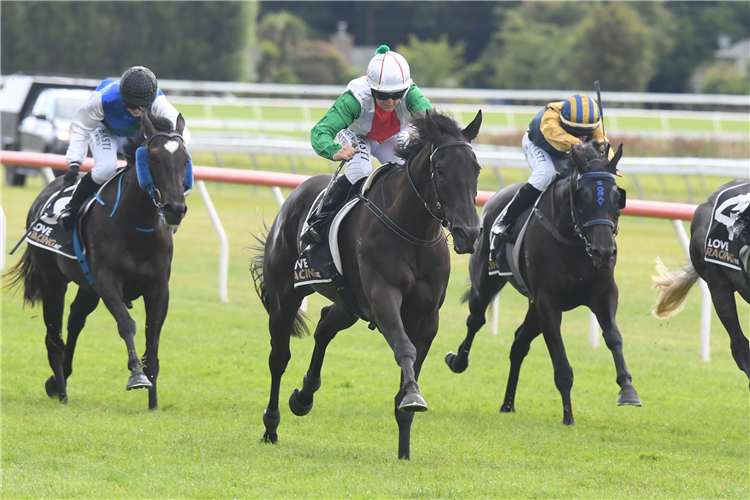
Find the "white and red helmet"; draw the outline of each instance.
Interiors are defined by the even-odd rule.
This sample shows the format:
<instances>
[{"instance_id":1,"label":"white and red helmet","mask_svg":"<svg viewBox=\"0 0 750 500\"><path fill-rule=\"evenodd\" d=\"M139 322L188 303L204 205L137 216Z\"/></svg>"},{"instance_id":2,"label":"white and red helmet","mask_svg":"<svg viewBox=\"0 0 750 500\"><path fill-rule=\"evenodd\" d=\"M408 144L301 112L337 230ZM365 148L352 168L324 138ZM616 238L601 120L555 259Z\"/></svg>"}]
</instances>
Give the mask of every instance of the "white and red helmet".
<instances>
[{"instance_id":1,"label":"white and red helmet","mask_svg":"<svg viewBox=\"0 0 750 500\"><path fill-rule=\"evenodd\" d=\"M410 75L410 69L408 64L404 57L397 53L390 50L388 46L382 45L377 50L375 55L371 60L367 68L366 75L368 83L371 89L383 92L396 92L408 89L412 82Z\"/></svg>"}]
</instances>

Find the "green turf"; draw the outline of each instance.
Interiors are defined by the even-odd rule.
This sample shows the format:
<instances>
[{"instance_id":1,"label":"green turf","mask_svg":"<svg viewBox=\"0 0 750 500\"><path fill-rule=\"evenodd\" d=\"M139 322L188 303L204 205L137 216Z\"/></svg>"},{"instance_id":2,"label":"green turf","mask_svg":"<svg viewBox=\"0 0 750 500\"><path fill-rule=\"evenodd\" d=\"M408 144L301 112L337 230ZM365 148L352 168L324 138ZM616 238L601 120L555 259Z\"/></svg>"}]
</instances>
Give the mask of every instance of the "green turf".
<instances>
[{"instance_id":1,"label":"green turf","mask_svg":"<svg viewBox=\"0 0 750 500\"><path fill-rule=\"evenodd\" d=\"M2 458L2 498L709 498L749 498L748 464L750 460L748 380L730 357L728 337L713 314L710 363L699 361L700 295L693 289L685 311L670 320L657 320L648 313L656 293L649 286L657 255L673 268L685 259L668 221L623 217L618 238L619 256L616 275L620 290L618 323L624 339L625 356L644 407L616 407L617 388L611 354L603 344L595 350L588 345L588 310L565 313L562 325L568 356L576 377L572 395L576 427L562 426L562 408L543 340L534 342L521 374L514 414L499 414L513 333L524 317L525 299L509 288L501 293L499 335L492 336L485 327L476 338L468 372L456 376L445 367L443 356L462 342L467 308L458 300L466 287L468 257L453 255L453 271L438 333L420 379L420 388L431 409L414 417L410 463L397 461L397 429L393 416L393 397L398 389L399 371L383 337L360 324L338 336L329 348L314 411L303 419L291 415L285 399L300 384L314 346L312 338L292 340L292 358L282 383L281 420L278 445L262 444L262 414L269 392L267 317L252 287L246 250L264 217L269 225L277 209L268 188L211 183L207 185L230 240L229 303L218 302L218 243L198 193L190 195L188 216L176 236L169 315L161 337L160 412L148 412L146 392L126 392L126 349L108 312L101 305L90 317L79 343L69 387L70 404L62 406L47 397L42 384L49 374L41 309L22 308L20 295L2 292ZM37 177L25 188L2 188L2 207L7 218L8 246L12 246L23 232L25 212L42 185ZM143 349L143 303L138 299L132 312L140 330L136 338L139 351ZM312 295L308 308L313 321L326 300ZM750 309L744 302L740 308L746 333Z\"/></svg>"}]
</instances>

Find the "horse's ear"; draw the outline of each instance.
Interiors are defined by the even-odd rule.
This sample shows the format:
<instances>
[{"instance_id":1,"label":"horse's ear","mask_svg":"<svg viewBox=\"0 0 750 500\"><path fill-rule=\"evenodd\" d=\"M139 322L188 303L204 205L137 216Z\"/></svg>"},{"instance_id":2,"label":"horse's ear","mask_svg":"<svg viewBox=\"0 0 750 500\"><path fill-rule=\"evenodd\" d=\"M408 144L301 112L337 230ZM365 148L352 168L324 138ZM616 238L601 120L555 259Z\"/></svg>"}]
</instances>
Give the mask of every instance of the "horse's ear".
<instances>
[{"instance_id":1,"label":"horse's ear","mask_svg":"<svg viewBox=\"0 0 750 500\"><path fill-rule=\"evenodd\" d=\"M578 144L574 144L571 149L571 155L579 172L584 172L586 164L585 159L581 155L578 149L579 145Z\"/></svg>"},{"instance_id":2,"label":"horse's ear","mask_svg":"<svg viewBox=\"0 0 750 500\"><path fill-rule=\"evenodd\" d=\"M156 132L156 131L151 121L151 116L152 116L150 111L146 110L141 116L141 122L143 131L147 137L152 137Z\"/></svg>"},{"instance_id":3,"label":"horse's ear","mask_svg":"<svg viewBox=\"0 0 750 500\"><path fill-rule=\"evenodd\" d=\"M481 108L474 119L467 127L463 129L463 133L469 142L473 141L478 135L482 122L482 113Z\"/></svg>"},{"instance_id":4,"label":"horse's ear","mask_svg":"<svg viewBox=\"0 0 750 500\"><path fill-rule=\"evenodd\" d=\"M612 159L608 162L608 166L611 171L614 172L617 170L617 165L621 158L622 158L623 144L621 143Z\"/></svg>"},{"instance_id":5,"label":"horse's ear","mask_svg":"<svg viewBox=\"0 0 750 500\"><path fill-rule=\"evenodd\" d=\"M425 120L426 129L428 136L430 142L435 146L442 143L442 137L438 126L432 118L430 110L425 110Z\"/></svg>"},{"instance_id":6,"label":"horse's ear","mask_svg":"<svg viewBox=\"0 0 750 500\"><path fill-rule=\"evenodd\" d=\"M185 126L185 121L181 113L180 113L177 118L176 123L176 131L180 136L181 134L182 137Z\"/></svg>"}]
</instances>

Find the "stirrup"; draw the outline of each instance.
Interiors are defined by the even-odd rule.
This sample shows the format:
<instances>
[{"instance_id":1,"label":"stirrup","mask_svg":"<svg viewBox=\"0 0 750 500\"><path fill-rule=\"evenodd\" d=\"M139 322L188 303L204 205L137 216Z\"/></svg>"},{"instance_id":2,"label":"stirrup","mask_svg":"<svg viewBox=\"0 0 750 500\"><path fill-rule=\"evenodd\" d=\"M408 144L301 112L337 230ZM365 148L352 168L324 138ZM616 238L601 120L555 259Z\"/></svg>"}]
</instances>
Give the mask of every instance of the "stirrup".
<instances>
[{"instance_id":1,"label":"stirrup","mask_svg":"<svg viewBox=\"0 0 750 500\"><path fill-rule=\"evenodd\" d=\"M300 241L304 247L315 243L319 244L323 241L322 237L312 226L308 226L307 230L300 235Z\"/></svg>"}]
</instances>

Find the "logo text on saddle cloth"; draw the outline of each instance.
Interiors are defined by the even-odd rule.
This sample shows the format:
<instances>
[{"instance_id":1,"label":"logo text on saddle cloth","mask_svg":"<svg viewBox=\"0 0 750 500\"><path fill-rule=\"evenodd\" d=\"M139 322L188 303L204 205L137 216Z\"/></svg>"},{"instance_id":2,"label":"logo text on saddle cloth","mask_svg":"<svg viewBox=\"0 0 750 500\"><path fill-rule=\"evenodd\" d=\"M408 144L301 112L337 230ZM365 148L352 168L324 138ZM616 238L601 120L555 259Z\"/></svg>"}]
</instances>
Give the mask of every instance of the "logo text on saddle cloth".
<instances>
[{"instance_id":1,"label":"logo text on saddle cloth","mask_svg":"<svg viewBox=\"0 0 750 500\"><path fill-rule=\"evenodd\" d=\"M309 267L308 258L301 258L296 261L294 271L294 279L297 281L302 281L314 278L319 278L321 277L320 273L313 268Z\"/></svg>"},{"instance_id":2,"label":"logo text on saddle cloth","mask_svg":"<svg viewBox=\"0 0 750 500\"><path fill-rule=\"evenodd\" d=\"M707 240L706 257L712 257L728 263L737 263L735 258L729 250L729 242L713 238L708 238Z\"/></svg>"},{"instance_id":3,"label":"logo text on saddle cloth","mask_svg":"<svg viewBox=\"0 0 750 500\"><path fill-rule=\"evenodd\" d=\"M50 236L53 228L41 222L37 222L34 226L31 233L27 237L50 248L56 249L60 249L61 245L56 242L58 241Z\"/></svg>"}]
</instances>

